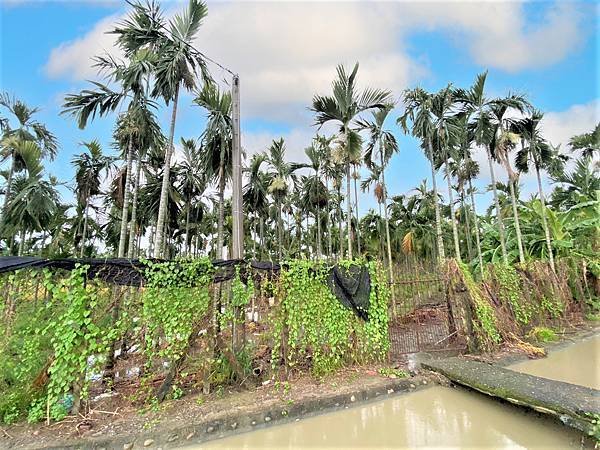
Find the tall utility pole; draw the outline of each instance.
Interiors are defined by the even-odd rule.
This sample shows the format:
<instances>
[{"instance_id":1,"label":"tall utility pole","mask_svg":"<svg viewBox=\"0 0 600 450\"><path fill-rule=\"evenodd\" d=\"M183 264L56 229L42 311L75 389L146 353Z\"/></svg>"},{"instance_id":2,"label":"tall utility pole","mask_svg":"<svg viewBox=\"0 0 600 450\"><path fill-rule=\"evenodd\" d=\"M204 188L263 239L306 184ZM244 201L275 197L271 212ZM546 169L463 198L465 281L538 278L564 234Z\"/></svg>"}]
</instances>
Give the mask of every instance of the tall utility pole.
<instances>
[{"instance_id":1,"label":"tall utility pole","mask_svg":"<svg viewBox=\"0 0 600 450\"><path fill-rule=\"evenodd\" d=\"M239 79L238 75L233 75L232 94L232 120L233 124L232 137L232 186L233 190L232 195L232 209L233 227L232 232L233 236L233 254L230 256L234 259L242 259L244 254L243 225L242 192L241 148L240 119L240 92Z\"/></svg>"}]
</instances>

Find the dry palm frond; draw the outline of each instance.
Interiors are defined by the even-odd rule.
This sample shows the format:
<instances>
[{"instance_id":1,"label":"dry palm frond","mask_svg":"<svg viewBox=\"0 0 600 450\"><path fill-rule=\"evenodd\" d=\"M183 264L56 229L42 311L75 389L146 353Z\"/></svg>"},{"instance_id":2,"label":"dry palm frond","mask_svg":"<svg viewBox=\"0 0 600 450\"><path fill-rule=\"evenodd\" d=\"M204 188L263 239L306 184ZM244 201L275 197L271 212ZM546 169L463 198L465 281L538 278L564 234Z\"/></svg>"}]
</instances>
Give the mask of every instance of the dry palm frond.
<instances>
[{"instance_id":1,"label":"dry palm frond","mask_svg":"<svg viewBox=\"0 0 600 450\"><path fill-rule=\"evenodd\" d=\"M377 183L375 186L374 190L374 194L376 198L379 203L383 203L384 195L384 188L382 184L381 183Z\"/></svg>"},{"instance_id":2,"label":"dry palm frond","mask_svg":"<svg viewBox=\"0 0 600 450\"><path fill-rule=\"evenodd\" d=\"M538 358L546 356L546 352L544 348L535 346L529 343L523 341L517 337L514 333L509 333L510 341L506 345L524 352L531 358Z\"/></svg>"},{"instance_id":3,"label":"dry palm frond","mask_svg":"<svg viewBox=\"0 0 600 450\"><path fill-rule=\"evenodd\" d=\"M410 254L413 252L414 248L414 232L412 231L408 231L404 236L402 240L402 246L401 244L402 249L405 254Z\"/></svg>"}]
</instances>

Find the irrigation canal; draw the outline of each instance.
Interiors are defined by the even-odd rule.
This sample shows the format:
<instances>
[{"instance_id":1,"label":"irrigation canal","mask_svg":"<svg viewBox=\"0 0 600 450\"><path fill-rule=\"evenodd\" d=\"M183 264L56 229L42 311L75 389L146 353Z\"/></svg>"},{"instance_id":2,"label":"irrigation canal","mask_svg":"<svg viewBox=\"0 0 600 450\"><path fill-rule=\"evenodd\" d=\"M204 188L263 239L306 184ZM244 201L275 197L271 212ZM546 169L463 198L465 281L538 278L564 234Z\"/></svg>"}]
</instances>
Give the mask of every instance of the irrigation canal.
<instances>
[{"instance_id":1,"label":"irrigation canal","mask_svg":"<svg viewBox=\"0 0 600 450\"><path fill-rule=\"evenodd\" d=\"M190 448L197 449L308 448L390 448L423 447L465 448L533 448L580 449L582 444L581 433L562 425L545 415L497 401L491 397L463 389L437 386L431 388L344 410L307 418L299 421L266 428L210 442ZM600 334L552 352L548 358L516 364L510 369L559 381L574 383L596 389L600 388Z\"/></svg>"}]
</instances>

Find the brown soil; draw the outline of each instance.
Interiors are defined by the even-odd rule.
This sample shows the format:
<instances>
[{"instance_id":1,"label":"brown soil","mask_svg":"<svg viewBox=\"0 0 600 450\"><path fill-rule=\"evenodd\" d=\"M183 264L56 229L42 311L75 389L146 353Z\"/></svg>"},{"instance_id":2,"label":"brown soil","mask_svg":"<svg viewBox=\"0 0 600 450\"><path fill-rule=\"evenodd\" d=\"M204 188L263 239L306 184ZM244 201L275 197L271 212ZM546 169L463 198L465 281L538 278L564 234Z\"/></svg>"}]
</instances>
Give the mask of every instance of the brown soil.
<instances>
[{"instance_id":1,"label":"brown soil","mask_svg":"<svg viewBox=\"0 0 600 450\"><path fill-rule=\"evenodd\" d=\"M86 416L70 416L58 423L29 425L22 424L0 429L0 448L33 448L56 447L77 444L83 439L93 440L111 439L149 433L155 434L172 430L185 424L204 423L229 417L233 414L251 415L256 412L290 407L296 403L329 396L355 392L386 385L391 380L379 374L378 369L383 366L368 366L344 369L333 375L320 379L316 379L308 375L301 375L287 382L270 382L250 390L228 389L214 392L207 396L200 394L189 394L180 399L168 401L154 407L148 407L141 409L131 406L131 400L120 395L104 399L96 403Z\"/></svg>"}]
</instances>

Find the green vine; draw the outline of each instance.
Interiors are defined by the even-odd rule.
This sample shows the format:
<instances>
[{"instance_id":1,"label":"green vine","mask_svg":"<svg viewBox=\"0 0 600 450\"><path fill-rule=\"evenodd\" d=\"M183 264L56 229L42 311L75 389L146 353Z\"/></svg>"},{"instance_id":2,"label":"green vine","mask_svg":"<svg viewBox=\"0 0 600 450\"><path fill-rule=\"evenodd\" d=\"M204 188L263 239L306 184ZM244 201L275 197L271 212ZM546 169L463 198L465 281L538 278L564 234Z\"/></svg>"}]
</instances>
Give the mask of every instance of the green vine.
<instances>
[{"instance_id":1,"label":"green vine","mask_svg":"<svg viewBox=\"0 0 600 450\"><path fill-rule=\"evenodd\" d=\"M480 289L473 279L471 274L466 265L458 263L462 273L462 277L472 300L475 315L473 323L475 332L480 337L480 341L485 349L490 350L496 345L500 343L502 339L498 329L494 310L490 303L484 299Z\"/></svg>"},{"instance_id":2,"label":"green vine","mask_svg":"<svg viewBox=\"0 0 600 450\"><path fill-rule=\"evenodd\" d=\"M367 355L371 355L378 359L383 359L387 355L390 345L388 328L389 320L388 307L391 295L385 274L381 265L375 262L371 261L368 266L371 284L369 311L369 320L364 323L363 327L365 334L365 348Z\"/></svg>"},{"instance_id":3,"label":"green vine","mask_svg":"<svg viewBox=\"0 0 600 450\"><path fill-rule=\"evenodd\" d=\"M302 260L290 261L286 269L282 270L278 295L280 299L279 307L273 324L274 342L272 362L274 370L279 362L279 355L282 351L286 367L293 368L310 357L312 361L311 369L314 375L319 376L333 371L345 364L366 356L376 359L383 357L387 352L389 345L387 330L387 304L389 297L386 286L377 282L378 276L375 265L369 267L371 278L371 288L369 312L369 319L366 323L357 318L353 312L342 305L329 288L327 280L330 268L324 264ZM348 269L351 264L362 264L346 261L339 265Z\"/></svg>"},{"instance_id":4,"label":"green vine","mask_svg":"<svg viewBox=\"0 0 600 450\"><path fill-rule=\"evenodd\" d=\"M499 290L499 295L508 302L516 320L523 325L527 325L530 321L534 312L526 303L521 295L522 289L520 283L520 278L515 268L509 265L499 264L494 267L494 272Z\"/></svg>"},{"instance_id":5,"label":"green vine","mask_svg":"<svg viewBox=\"0 0 600 450\"><path fill-rule=\"evenodd\" d=\"M94 319L94 311L100 301L97 289L88 287L86 281L88 266L78 265L66 277L58 280L49 272L45 272L44 284L51 296L51 300L45 307L53 311L62 310L62 314L57 314L40 334L48 336L53 352L52 362L48 368L49 378L45 402L49 407L51 419L60 420L68 413L70 401L65 397L79 385L81 399L86 398L89 379L86 375L93 369L93 362L90 357L107 352L109 343L114 338L112 331L100 328ZM34 403L29 419L37 419L39 414L34 413L40 407Z\"/></svg>"},{"instance_id":6,"label":"green vine","mask_svg":"<svg viewBox=\"0 0 600 450\"><path fill-rule=\"evenodd\" d=\"M142 321L145 325L145 352L149 365L155 357L164 358L172 361L178 359L184 351L195 323L207 313L210 302L208 286L212 279L213 267L208 257L191 260L180 260L164 262L143 261L146 266L145 273L147 283L142 294Z\"/></svg>"},{"instance_id":7,"label":"green vine","mask_svg":"<svg viewBox=\"0 0 600 450\"><path fill-rule=\"evenodd\" d=\"M236 266L236 271L231 286L231 299L223 305L222 311L218 312L218 318L221 328L225 327L230 323L239 323L243 322L244 317L235 317L235 311L239 308L243 308L250 303L251 298L254 294L254 283L250 275L247 280L247 284L244 284L240 277L240 266Z\"/></svg>"},{"instance_id":8,"label":"green vine","mask_svg":"<svg viewBox=\"0 0 600 450\"><path fill-rule=\"evenodd\" d=\"M564 305L559 299L553 300L553 296L549 295L542 295L540 299L540 304L541 308L549 314L551 318L556 319L560 317L563 314L565 307Z\"/></svg>"}]
</instances>

